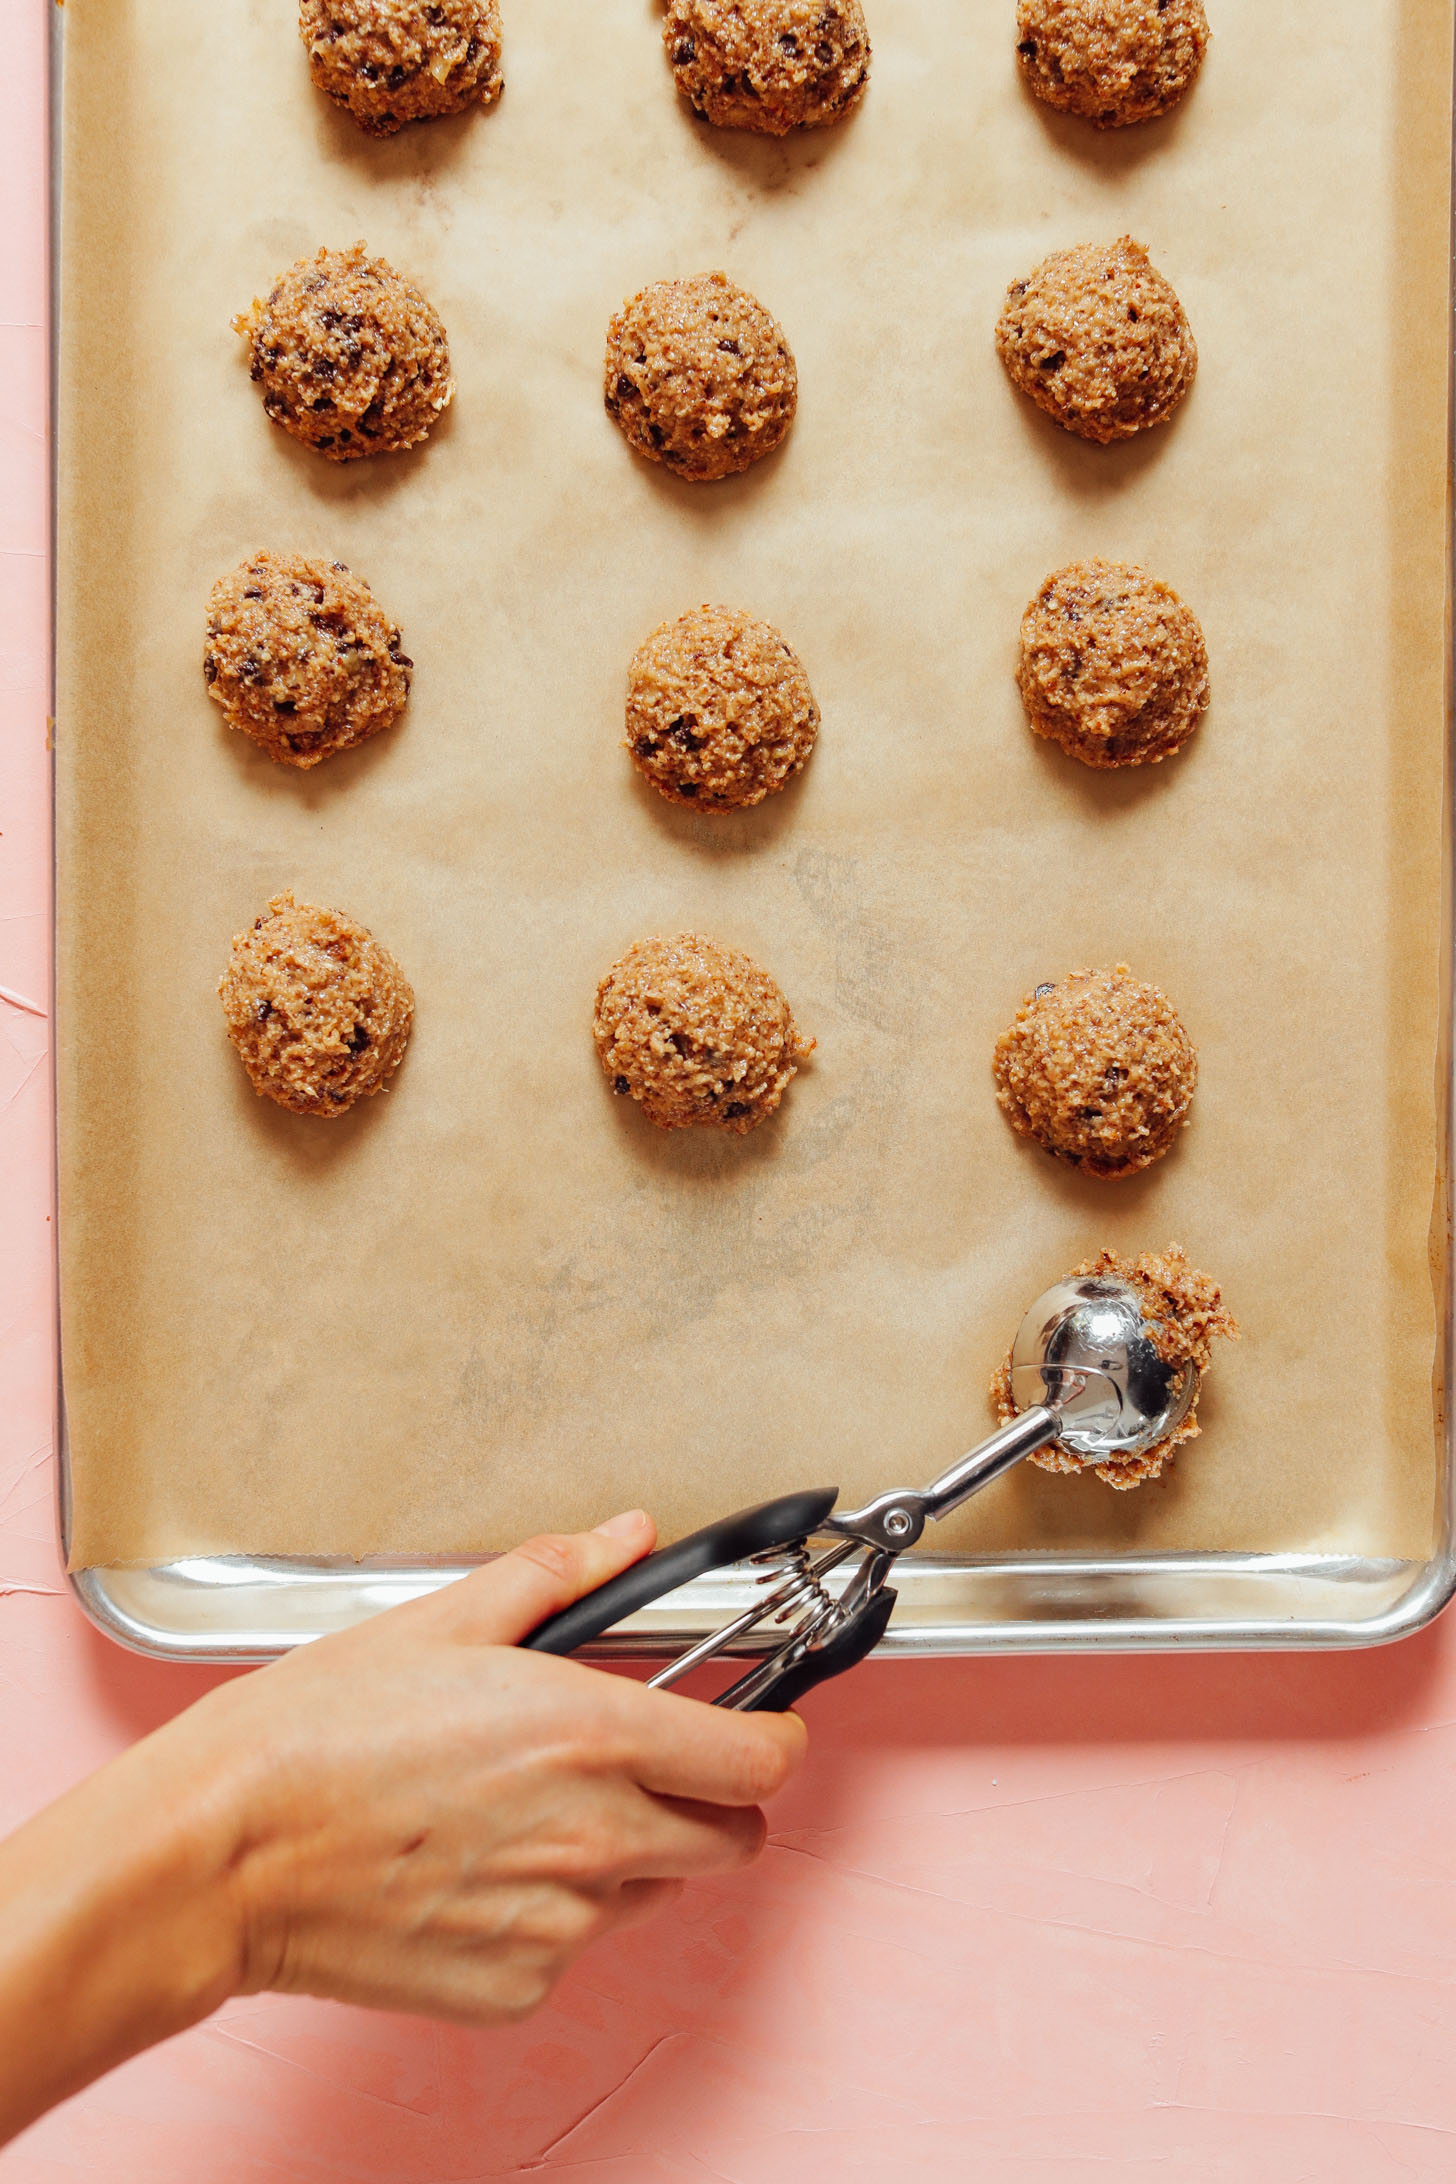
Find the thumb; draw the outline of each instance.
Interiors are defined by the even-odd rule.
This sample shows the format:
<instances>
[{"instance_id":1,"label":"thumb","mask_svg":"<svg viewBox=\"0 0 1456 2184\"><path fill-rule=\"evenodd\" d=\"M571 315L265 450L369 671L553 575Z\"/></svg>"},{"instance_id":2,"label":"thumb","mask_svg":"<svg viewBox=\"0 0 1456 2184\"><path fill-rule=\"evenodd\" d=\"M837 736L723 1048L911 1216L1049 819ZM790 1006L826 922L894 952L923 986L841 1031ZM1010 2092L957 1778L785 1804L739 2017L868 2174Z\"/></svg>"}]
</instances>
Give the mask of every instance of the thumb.
<instances>
[{"instance_id":1,"label":"thumb","mask_svg":"<svg viewBox=\"0 0 1456 2184\"><path fill-rule=\"evenodd\" d=\"M588 1533L538 1535L446 1590L454 1635L476 1643L514 1645L550 1617L641 1559L656 1544L655 1524L644 1511L638 1510L614 1517Z\"/></svg>"}]
</instances>

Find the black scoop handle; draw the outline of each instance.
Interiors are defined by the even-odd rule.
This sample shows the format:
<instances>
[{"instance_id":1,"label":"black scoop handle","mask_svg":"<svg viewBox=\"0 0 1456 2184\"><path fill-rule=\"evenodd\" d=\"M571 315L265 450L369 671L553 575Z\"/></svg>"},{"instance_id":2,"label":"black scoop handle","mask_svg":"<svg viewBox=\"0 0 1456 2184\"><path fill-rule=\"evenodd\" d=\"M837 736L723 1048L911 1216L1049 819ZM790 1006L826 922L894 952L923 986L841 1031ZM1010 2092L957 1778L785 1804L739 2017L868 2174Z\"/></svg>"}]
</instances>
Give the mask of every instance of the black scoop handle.
<instances>
[{"instance_id":1,"label":"black scoop handle","mask_svg":"<svg viewBox=\"0 0 1456 2184\"><path fill-rule=\"evenodd\" d=\"M725 1517L647 1557L544 1622L521 1642L526 1648L558 1655L570 1654L644 1606L702 1574L786 1546L815 1532L835 1505L839 1489L802 1491Z\"/></svg>"},{"instance_id":2,"label":"black scoop handle","mask_svg":"<svg viewBox=\"0 0 1456 2184\"><path fill-rule=\"evenodd\" d=\"M786 1711L809 1689L838 1675L857 1664L877 1645L889 1622L898 1595L891 1587L876 1592L847 1626L824 1648L811 1651L755 1700L750 1701L744 1711Z\"/></svg>"}]
</instances>

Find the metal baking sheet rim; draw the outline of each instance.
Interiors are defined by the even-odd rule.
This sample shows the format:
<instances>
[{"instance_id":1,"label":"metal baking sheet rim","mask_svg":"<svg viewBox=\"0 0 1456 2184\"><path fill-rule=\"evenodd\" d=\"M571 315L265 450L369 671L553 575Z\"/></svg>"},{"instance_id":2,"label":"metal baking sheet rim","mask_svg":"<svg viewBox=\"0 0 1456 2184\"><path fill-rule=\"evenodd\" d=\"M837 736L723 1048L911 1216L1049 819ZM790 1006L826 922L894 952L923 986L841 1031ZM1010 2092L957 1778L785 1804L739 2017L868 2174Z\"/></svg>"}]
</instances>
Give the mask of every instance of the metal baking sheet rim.
<instances>
[{"instance_id":1,"label":"metal baking sheet rim","mask_svg":"<svg viewBox=\"0 0 1456 2184\"><path fill-rule=\"evenodd\" d=\"M924 1658L1021 1653L1346 1650L1392 1643L1424 1629L1456 1595L1456 1304L1452 1253L1453 1006L1456 1002L1456 826L1452 791L1453 723L1451 475L1456 441L1456 345L1448 390L1448 571L1446 624L1445 914L1440 1053L1442 1092L1439 1228L1433 1219L1433 1262L1440 1285L1439 1349L1432 1387L1440 1406L1443 1459L1437 1483L1436 1544L1427 1562L1319 1555L1024 1556L970 1559L908 1555L896 1571L900 1606L876 1657ZM98 1630L132 1652L179 1663L238 1665L258 1662L462 1576L473 1565L464 1561L228 1556L189 1558L155 1566L94 1567L67 1572L75 1599ZM586 1650L596 1658L666 1657L727 1619L748 1600L750 1577L729 1571L700 1579L632 1618ZM50 45L51 609L54 641L59 560L56 481L63 16L53 8ZM69 1562L71 1485L60 1333L59 1219L53 1258L57 1339L57 1514L63 1555ZM1456 244L1456 133L1453 128L1452 233ZM59 1040L52 1038L53 1114ZM56 708L53 640L51 711Z\"/></svg>"}]
</instances>

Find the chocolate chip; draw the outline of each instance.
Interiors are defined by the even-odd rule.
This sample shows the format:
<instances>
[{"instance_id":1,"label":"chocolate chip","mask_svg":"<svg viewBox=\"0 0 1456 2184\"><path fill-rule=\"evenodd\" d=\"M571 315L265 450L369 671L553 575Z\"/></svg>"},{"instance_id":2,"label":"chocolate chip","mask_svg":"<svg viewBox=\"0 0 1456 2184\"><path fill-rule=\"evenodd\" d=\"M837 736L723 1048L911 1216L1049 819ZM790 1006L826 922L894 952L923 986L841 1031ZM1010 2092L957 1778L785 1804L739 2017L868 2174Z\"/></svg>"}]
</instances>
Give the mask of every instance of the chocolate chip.
<instances>
[{"instance_id":1,"label":"chocolate chip","mask_svg":"<svg viewBox=\"0 0 1456 2184\"><path fill-rule=\"evenodd\" d=\"M349 1051L356 1055L368 1048L371 1043L370 1033L362 1022L355 1025L346 1042Z\"/></svg>"},{"instance_id":2,"label":"chocolate chip","mask_svg":"<svg viewBox=\"0 0 1456 2184\"><path fill-rule=\"evenodd\" d=\"M414 664L412 658L395 649L391 649L389 655L391 662L403 669L412 669Z\"/></svg>"},{"instance_id":3,"label":"chocolate chip","mask_svg":"<svg viewBox=\"0 0 1456 2184\"><path fill-rule=\"evenodd\" d=\"M718 342L717 347L719 351L741 357L742 352L739 342L735 339L726 339Z\"/></svg>"},{"instance_id":4,"label":"chocolate chip","mask_svg":"<svg viewBox=\"0 0 1456 2184\"><path fill-rule=\"evenodd\" d=\"M815 45L815 58L821 66L826 67L831 66L835 58L834 49L828 41L822 40Z\"/></svg>"},{"instance_id":5,"label":"chocolate chip","mask_svg":"<svg viewBox=\"0 0 1456 2184\"><path fill-rule=\"evenodd\" d=\"M688 798L696 797L699 791L699 784L692 782L679 782L674 784L677 793Z\"/></svg>"},{"instance_id":6,"label":"chocolate chip","mask_svg":"<svg viewBox=\"0 0 1456 2184\"><path fill-rule=\"evenodd\" d=\"M628 1093L630 1089L629 1081L624 1075L617 1075L614 1080L613 1087L614 1093L620 1096Z\"/></svg>"},{"instance_id":7,"label":"chocolate chip","mask_svg":"<svg viewBox=\"0 0 1456 2184\"><path fill-rule=\"evenodd\" d=\"M296 701L281 699L274 699L274 711L281 715L290 716L296 713Z\"/></svg>"},{"instance_id":8,"label":"chocolate chip","mask_svg":"<svg viewBox=\"0 0 1456 2184\"><path fill-rule=\"evenodd\" d=\"M660 746L650 737L645 735L635 740L633 747L635 754L639 757L645 758L655 754Z\"/></svg>"},{"instance_id":9,"label":"chocolate chip","mask_svg":"<svg viewBox=\"0 0 1456 2184\"><path fill-rule=\"evenodd\" d=\"M670 724L668 733L680 747L690 752L695 752L703 748L706 739L695 735L692 726L696 716L687 715L676 718Z\"/></svg>"},{"instance_id":10,"label":"chocolate chip","mask_svg":"<svg viewBox=\"0 0 1456 2184\"><path fill-rule=\"evenodd\" d=\"M1044 982L1035 987L1034 998L1039 999L1055 990L1055 982Z\"/></svg>"},{"instance_id":11,"label":"chocolate chip","mask_svg":"<svg viewBox=\"0 0 1456 2184\"><path fill-rule=\"evenodd\" d=\"M675 66L686 66L696 59L696 49L695 40L690 36L683 36L674 45L672 57Z\"/></svg>"},{"instance_id":12,"label":"chocolate chip","mask_svg":"<svg viewBox=\"0 0 1456 2184\"><path fill-rule=\"evenodd\" d=\"M215 682L218 672L218 664L214 655L208 653L204 659L204 673L206 682L210 685Z\"/></svg>"},{"instance_id":13,"label":"chocolate chip","mask_svg":"<svg viewBox=\"0 0 1456 2184\"><path fill-rule=\"evenodd\" d=\"M396 65L390 69L387 80L389 88L396 89L402 86L406 77L406 71L402 66Z\"/></svg>"},{"instance_id":14,"label":"chocolate chip","mask_svg":"<svg viewBox=\"0 0 1456 2184\"><path fill-rule=\"evenodd\" d=\"M679 1056L686 1057L691 1051L691 1041L683 1032L675 1031L670 1034L670 1042Z\"/></svg>"},{"instance_id":15,"label":"chocolate chip","mask_svg":"<svg viewBox=\"0 0 1456 2184\"><path fill-rule=\"evenodd\" d=\"M273 1013L273 1006L270 1000L264 999L257 1004L256 1013L257 1021L262 1022L267 1021ZM261 919L256 924L261 925Z\"/></svg>"},{"instance_id":16,"label":"chocolate chip","mask_svg":"<svg viewBox=\"0 0 1456 2184\"><path fill-rule=\"evenodd\" d=\"M782 50L791 55L797 54L799 49L797 37L792 31L785 31L779 35L777 42Z\"/></svg>"},{"instance_id":17,"label":"chocolate chip","mask_svg":"<svg viewBox=\"0 0 1456 2184\"><path fill-rule=\"evenodd\" d=\"M1052 353L1047 357L1036 362L1036 369L1043 372L1054 372L1062 369L1066 361L1065 352L1059 350Z\"/></svg>"},{"instance_id":18,"label":"chocolate chip","mask_svg":"<svg viewBox=\"0 0 1456 2184\"><path fill-rule=\"evenodd\" d=\"M648 434L654 448L661 449L665 441L665 435L661 427L655 421L648 421Z\"/></svg>"},{"instance_id":19,"label":"chocolate chip","mask_svg":"<svg viewBox=\"0 0 1456 2184\"><path fill-rule=\"evenodd\" d=\"M735 1119L749 1113L749 1104L741 1101L729 1102L724 1111L725 1118Z\"/></svg>"},{"instance_id":20,"label":"chocolate chip","mask_svg":"<svg viewBox=\"0 0 1456 2184\"><path fill-rule=\"evenodd\" d=\"M252 656L245 656L241 662L238 671L242 680L251 683L260 679L262 674L262 668L259 662Z\"/></svg>"},{"instance_id":21,"label":"chocolate chip","mask_svg":"<svg viewBox=\"0 0 1456 2184\"><path fill-rule=\"evenodd\" d=\"M1036 41L1032 39L1026 39L1018 44L1017 51L1020 55L1028 59L1034 59L1037 51Z\"/></svg>"}]
</instances>

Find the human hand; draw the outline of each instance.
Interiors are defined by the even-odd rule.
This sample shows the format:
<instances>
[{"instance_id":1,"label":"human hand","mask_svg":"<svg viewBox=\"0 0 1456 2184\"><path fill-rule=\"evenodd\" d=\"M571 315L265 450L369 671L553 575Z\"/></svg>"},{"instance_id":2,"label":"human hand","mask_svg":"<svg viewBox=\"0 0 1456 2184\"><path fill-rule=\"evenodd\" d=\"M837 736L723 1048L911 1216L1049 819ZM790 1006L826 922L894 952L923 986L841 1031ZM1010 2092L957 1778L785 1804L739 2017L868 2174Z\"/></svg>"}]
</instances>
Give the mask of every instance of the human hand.
<instances>
[{"instance_id":1,"label":"human hand","mask_svg":"<svg viewBox=\"0 0 1456 2184\"><path fill-rule=\"evenodd\" d=\"M236 1870L241 1989L302 1991L487 2024L531 2011L583 1945L676 1892L685 1878L747 1864L765 1836L759 1801L775 1792L804 1752L805 1733L797 1717L724 1712L516 1645L537 1624L640 1557L654 1543L651 1522L639 1513L592 1533L536 1539L453 1586L301 1650L215 1698L231 1739L260 1758L244 1807L246 1850Z\"/></svg>"},{"instance_id":2,"label":"human hand","mask_svg":"<svg viewBox=\"0 0 1456 2184\"><path fill-rule=\"evenodd\" d=\"M486 2025L528 2013L585 1943L670 1896L687 1877L739 1867L758 1853L765 1827L757 1802L777 1789L804 1753L805 1733L796 1716L723 1711L516 1645L538 1623L634 1562L654 1544L652 1523L639 1513L586 1534L538 1538L445 1589L303 1648L258 1673L225 1684L100 1770L0 1845L0 2140L129 2055L198 2021L233 1993L280 1988Z\"/></svg>"}]
</instances>

